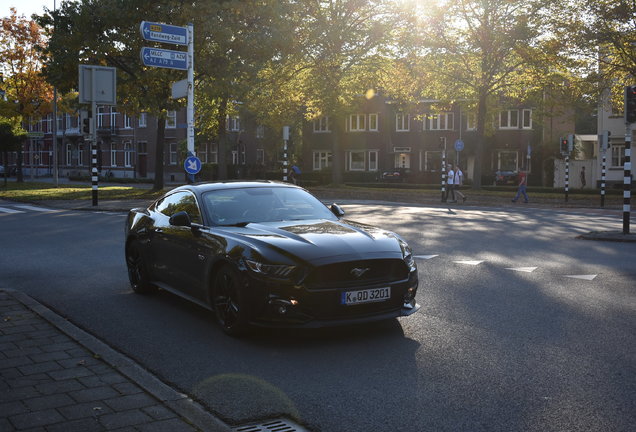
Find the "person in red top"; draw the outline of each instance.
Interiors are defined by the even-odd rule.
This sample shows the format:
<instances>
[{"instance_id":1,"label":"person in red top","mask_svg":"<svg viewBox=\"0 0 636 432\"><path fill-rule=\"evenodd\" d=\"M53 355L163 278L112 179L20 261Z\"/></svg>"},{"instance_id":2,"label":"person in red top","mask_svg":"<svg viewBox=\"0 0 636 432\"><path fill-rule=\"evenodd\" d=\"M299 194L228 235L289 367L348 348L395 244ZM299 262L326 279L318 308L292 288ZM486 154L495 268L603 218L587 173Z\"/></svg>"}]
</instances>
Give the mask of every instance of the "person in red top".
<instances>
[{"instance_id":1,"label":"person in red top","mask_svg":"<svg viewBox=\"0 0 636 432\"><path fill-rule=\"evenodd\" d=\"M524 203L528 203L529 200L526 192L527 180L527 175L525 171L521 170L519 174L519 181L518 190L516 195L512 200L512 202L516 202L522 194L524 197Z\"/></svg>"}]
</instances>

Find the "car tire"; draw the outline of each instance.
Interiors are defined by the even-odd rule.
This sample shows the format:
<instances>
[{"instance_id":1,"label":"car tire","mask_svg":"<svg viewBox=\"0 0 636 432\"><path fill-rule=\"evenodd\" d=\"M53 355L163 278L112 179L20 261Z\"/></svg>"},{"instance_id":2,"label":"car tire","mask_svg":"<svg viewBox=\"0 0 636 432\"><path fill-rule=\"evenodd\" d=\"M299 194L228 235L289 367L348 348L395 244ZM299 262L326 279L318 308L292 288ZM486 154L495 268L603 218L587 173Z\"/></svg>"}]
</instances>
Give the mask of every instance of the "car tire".
<instances>
[{"instance_id":1,"label":"car tire","mask_svg":"<svg viewBox=\"0 0 636 432\"><path fill-rule=\"evenodd\" d=\"M157 288L149 282L147 270L139 246L133 242L127 247L126 256L126 261L128 270L128 274L131 287L135 293L144 295L156 292Z\"/></svg>"},{"instance_id":2,"label":"car tire","mask_svg":"<svg viewBox=\"0 0 636 432\"><path fill-rule=\"evenodd\" d=\"M239 336L245 334L248 329L247 308L243 292L241 289L239 274L229 266L225 266L216 273L212 294L213 307L217 321L225 333L232 336Z\"/></svg>"}]
</instances>

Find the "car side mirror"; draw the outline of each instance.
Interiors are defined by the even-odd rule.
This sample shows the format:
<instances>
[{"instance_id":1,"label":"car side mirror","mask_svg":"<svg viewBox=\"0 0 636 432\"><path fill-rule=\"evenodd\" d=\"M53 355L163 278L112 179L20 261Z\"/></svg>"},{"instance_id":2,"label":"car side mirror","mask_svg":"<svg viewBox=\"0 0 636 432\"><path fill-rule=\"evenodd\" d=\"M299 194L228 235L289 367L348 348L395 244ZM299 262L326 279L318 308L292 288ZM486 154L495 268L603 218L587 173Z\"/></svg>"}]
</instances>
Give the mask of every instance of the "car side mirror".
<instances>
[{"instance_id":1,"label":"car side mirror","mask_svg":"<svg viewBox=\"0 0 636 432\"><path fill-rule=\"evenodd\" d=\"M184 211L180 211L172 215L169 220L170 225L176 226L180 226L191 227L191 221L190 217L188 213Z\"/></svg>"},{"instance_id":2,"label":"car side mirror","mask_svg":"<svg viewBox=\"0 0 636 432\"><path fill-rule=\"evenodd\" d=\"M330 205L330 211L336 216L339 218L343 216L344 216L345 212L338 204L334 203Z\"/></svg>"}]
</instances>

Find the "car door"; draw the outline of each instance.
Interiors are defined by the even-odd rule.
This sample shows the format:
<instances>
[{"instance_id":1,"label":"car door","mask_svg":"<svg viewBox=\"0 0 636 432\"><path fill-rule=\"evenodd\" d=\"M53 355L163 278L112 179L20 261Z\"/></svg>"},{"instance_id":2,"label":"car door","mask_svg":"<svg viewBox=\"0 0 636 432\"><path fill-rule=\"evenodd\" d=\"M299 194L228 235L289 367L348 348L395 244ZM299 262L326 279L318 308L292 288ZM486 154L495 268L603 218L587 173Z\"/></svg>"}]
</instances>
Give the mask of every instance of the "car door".
<instances>
[{"instance_id":1,"label":"car door","mask_svg":"<svg viewBox=\"0 0 636 432\"><path fill-rule=\"evenodd\" d=\"M162 282L186 295L199 299L203 299L202 288L205 261L205 255L201 243L201 235L198 230L185 226L177 226L170 224L170 217L181 210L188 213L193 223L202 224L201 213L195 196L190 191L180 191L166 197L157 208L159 214L156 218L153 243L156 253L157 266L161 276Z\"/></svg>"}]
</instances>

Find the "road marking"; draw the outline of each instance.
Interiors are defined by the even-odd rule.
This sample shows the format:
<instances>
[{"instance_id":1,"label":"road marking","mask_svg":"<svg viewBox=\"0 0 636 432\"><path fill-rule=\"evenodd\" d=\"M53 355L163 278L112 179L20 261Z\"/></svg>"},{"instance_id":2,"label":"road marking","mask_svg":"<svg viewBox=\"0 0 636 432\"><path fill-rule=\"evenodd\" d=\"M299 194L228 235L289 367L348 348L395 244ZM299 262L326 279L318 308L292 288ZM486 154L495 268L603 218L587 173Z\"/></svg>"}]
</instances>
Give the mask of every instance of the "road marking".
<instances>
[{"instance_id":1,"label":"road marking","mask_svg":"<svg viewBox=\"0 0 636 432\"><path fill-rule=\"evenodd\" d=\"M17 204L13 206L21 209L34 211L43 212L56 212L61 210L55 210L42 207L27 205L19 204Z\"/></svg>"},{"instance_id":2,"label":"road marking","mask_svg":"<svg viewBox=\"0 0 636 432\"><path fill-rule=\"evenodd\" d=\"M537 267L519 267L517 268L505 268L508 270L516 271L521 272L525 272L530 273L537 269Z\"/></svg>"},{"instance_id":3,"label":"road marking","mask_svg":"<svg viewBox=\"0 0 636 432\"><path fill-rule=\"evenodd\" d=\"M0 212L7 213L24 213L24 211L12 209L4 207L0 207Z\"/></svg>"},{"instance_id":4,"label":"road marking","mask_svg":"<svg viewBox=\"0 0 636 432\"><path fill-rule=\"evenodd\" d=\"M564 275L565 277L577 279L581 279L590 281L594 279L598 275L596 274L592 275Z\"/></svg>"},{"instance_id":5,"label":"road marking","mask_svg":"<svg viewBox=\"0 0 636 432\"><path fill-rule=\"evenodd\" d=\"M469 265L475 266L480 264L481 263L485 261L480 261L462 260L460 261L454 261L455 263Z\"/></svg>"},{"instance_id":6,"label":"road marking","mask_svg":"<svg viewBox=\"0 0 636 432\"><path fill-rule=\"evenodd\" d=\"M415 255L414 258L421 259L429 260L440 255Z\"/></svg>"}]
</instances>

